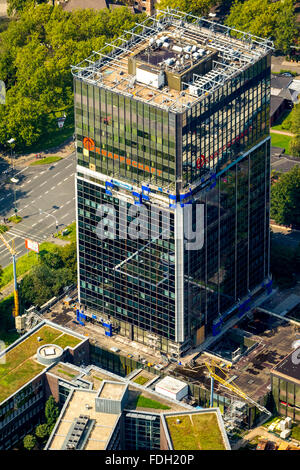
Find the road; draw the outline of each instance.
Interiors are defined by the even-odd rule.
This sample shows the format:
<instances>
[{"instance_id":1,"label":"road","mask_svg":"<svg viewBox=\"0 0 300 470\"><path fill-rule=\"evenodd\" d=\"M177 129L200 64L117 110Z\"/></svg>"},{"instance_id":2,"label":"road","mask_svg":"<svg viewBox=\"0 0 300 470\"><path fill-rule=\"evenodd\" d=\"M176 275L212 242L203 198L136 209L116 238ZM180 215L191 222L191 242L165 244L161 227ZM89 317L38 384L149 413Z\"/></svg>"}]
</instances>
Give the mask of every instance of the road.
<instances>
[{"instance_id":1,"label":"road","mask_svg":"<svg viewBox=\"0 0 300 470\"><path fill-rule=\"evenodd\" d=\"M75 220L75 195L74 176L76 165L74 152L69 156L53 164L47 165L28 166L13 175L20 180L16 185L16 197L18 213L22 218L21 222L12 226L6 236L7 239L11 238L15 238L15 246L19 257L26 253L24 238L27 238L39 242L44 241L55 232L56 219L58 222L58 229L60 230ZM0 185L0 221L4 218L8 218L14 214L14 201L13 182L6 185ZM4 267L11 263L11 257L6 248L1 243L0 248L0 265ZM39 209L44 212L40 213Z\"/></svg>"}]
</instances>

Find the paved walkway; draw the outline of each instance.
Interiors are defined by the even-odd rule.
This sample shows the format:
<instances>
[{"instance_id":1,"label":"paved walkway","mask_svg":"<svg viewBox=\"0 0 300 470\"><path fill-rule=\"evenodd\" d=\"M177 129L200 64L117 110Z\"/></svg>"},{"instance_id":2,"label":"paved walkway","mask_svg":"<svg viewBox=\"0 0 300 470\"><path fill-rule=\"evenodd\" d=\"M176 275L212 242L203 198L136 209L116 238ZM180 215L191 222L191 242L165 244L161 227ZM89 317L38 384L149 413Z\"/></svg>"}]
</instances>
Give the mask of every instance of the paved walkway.
<instances>
[{"instance_id":1,"label":"paved walkway","mask_svg":"<svg viewBox=\"0 0 300 470\"><path fill-rule=\"evenodd\" d=\"M0 0L0 17L6 17L7 15L7 0Z\"/></svg>"},{"instance_id":2,"label":"paved walkway","mask_svg":"<svg viewBox=\"0 0 300 470\"><path fill-rule=\"evenodd\" d=\"M291 132L279 130L276 130L272 128L270 130L271 134L272 133L285 135L293 137L295 137L295 134L291 133Z\"/></svg>"}]
</instances>

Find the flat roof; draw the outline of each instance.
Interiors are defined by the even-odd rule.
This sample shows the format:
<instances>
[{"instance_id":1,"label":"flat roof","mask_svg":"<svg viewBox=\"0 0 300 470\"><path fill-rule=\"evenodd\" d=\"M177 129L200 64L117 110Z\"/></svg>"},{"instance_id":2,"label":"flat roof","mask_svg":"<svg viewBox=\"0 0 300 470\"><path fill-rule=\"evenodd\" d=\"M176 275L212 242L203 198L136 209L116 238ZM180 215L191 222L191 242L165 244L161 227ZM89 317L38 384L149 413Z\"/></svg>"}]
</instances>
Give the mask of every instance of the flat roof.
<instances>
[{"instance_id":1,"label":"flat roof","mask_svg":"<svg viewBox=\"0 0 300 470\"><path fill-rule=\"evenodd\" d=\"M188 385L184 382L169 376L166 376L155 385L165 390L173 393L177 393L183 389Z\"/></svg>"},{"instance_id":2,"label":"flat roof","mask_svg":"<svg viewBox=\"0 0 300 470\"><path fill-rule=\"evenodd\" d=\"M241 356L237 361L233 363L231 368L226 371L235 386L236 385L246 393L249 397L258 402L262 398L268 394L270 390L270 371L286 357L287 353L292 350L292 344L295 339L295 333L294 326L287 321L272 316L262 312L257 312L254 319L250 320L247 316L240 320L237 325L241 332L245 331L251 334L251 341L257 342L257 346L252 349L246 354ZM210 391L210 379L208 370L204 363L210 362L209 357L204 352L196 359L194 368L188 365L189 360L189 356L184 357L185 367L174 364L169 369L170 374L174 373L181 379L186 380L206 389ZM233 397L237 398L239 396L224 388L215 379L214 386L214 390L216 394L227 397ZM222 350L211 347L208 353L212 353L215 362L221 364L225 362L222 354ZM219 341L221 347L223 342L222 337L215 341ZM222 373L219 369L216 373L222 377ZM236 328L231 328L228 332L234 332Z\"/></svg>"},{"instance_id":3,"label":"flat roof","mask_svg":"<svg viewBox=\"0 0 300 470\"><path fill-rule=\"evenodd\" d=\"M173 112L182 112L223 84L246 69L268 53L273 49L273 43L269 40L265 39L189 14L173 9L162 11L157 11L156 15L146 18L141 24L137 23L133 29L125 32L123 36L108 44L99 51L93 51L93 54L72 68L72 72L75 77L88 83L101 87ZM136 79L135 73L129 64L135 56L137 68L143 62L169 73L181 74L183 70L192 70L195 64L205 61L211 53L215 53L210 69L203 69L200 75L191 73L183 87L175 89L170 84L159 89L144 83L139 83ZM198 89L196 96L189 87L190 83ZM192 45L198 49L193 52L185 48ZM169 40L169 46L165 45Z\"/></svg>"},{"instance_id":4,"label":"flat roof","mask_svg":"<svg viewBox=\"0 0 300 470\"><path fill-rule=\"evenodd\" d=\"M178 414L170 416L165 415L165 418L170 439L171 439L173 450L226 450L226 446L218 420L217 413L216 411L212 411L208 412L202 412Z\"/></svg>"},{"instance_id":5,"label":"flat roof","mask_svg":"<svg viewBox=\"0 0 300 470\"><path fill-rule=\"evenodd\" d=\"M300 384L300 347L299 349L294 351L288 355L272 370L272 373L282 376L290 380L293 379Z\"/></svg>"},{"instance_id":6,"label":"flat roof","mask_svg":"<svg viewBox=\"0 0 300 470\"><path fill-rule=\"evenodd\" d=\"M5 361L2 365L0 361L0 403L6 399L31 380L38 376L47 366L36 361L36 355L38 348L44 344L54 344L63 348L68 346L73 347L84 341L71 333L67 333L58 327L51 325L45 324L38 329L34 329L34 332L25 337L18 340L7 348L2 355Z\"/></svg>"},{"instance_id":7,"label":"flat roof","mask_svg":"<svg viewBox=\"0 0 300 470\"><path fill-rule=\"evenodd\" d=\"M119 414L97 412L95 408L95 399L98 393L94 391L74 390L70 399L67 403L65 410L60 418L50 442L47 448L50 450L61 450L69 432L75 419L82 415L88 416L90 420L95 420L95 423L82 450L105 450L112 432L116 425L119 418Z\"/></svg>"},{"instance_id":8,"label":"flat roof","mask_svg":"<svg viewBox=\"0 0 300 470\"><path fill-rule=\"evenodd\" d=\"M98 396L100 398L114 400L121 400L122 397L125 389L126 388L126 384L122 383L115 383L105 382L100 390L100 392Z\"/></svg>"}]
</instances>

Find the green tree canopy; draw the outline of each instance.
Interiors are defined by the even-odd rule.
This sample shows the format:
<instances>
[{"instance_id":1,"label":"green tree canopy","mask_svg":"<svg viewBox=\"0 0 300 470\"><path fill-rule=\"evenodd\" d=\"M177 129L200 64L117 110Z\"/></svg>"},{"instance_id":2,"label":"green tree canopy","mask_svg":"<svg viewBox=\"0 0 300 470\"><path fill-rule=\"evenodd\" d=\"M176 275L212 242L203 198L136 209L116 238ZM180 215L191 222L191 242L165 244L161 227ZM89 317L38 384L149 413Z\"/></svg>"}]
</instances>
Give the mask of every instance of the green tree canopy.
<instances>
[{"instance_id":1,"label":"green tree canopy","mask_svg":"<svg viewBox=\"0 0 300 470\"><path fill-rule=\"evenodd\" d=\"M112 10L100 10L84 9L71 12L64 11L60 6L53 7L47 3L34 6L30 2L21 14L18 20L10 23L6 31L0 33L0 79L5 82L7 91L6 96L6 105L0 105L0 142L6 142L12 135L16 139L17 147L29 146L38 141L42 136L46 135L50 124L56 122L56 111L70 109L70 114L73 114L73 80L70 66L76 64L91 54L93 50L98 50L104 46L106 41L111 41L120 35L124 29L131 29L137 20L127 7L122 7Z\"/></svg>"},{"instance_id":2,"label":"green tree canopy","mask_svg":"<svg viewBox=\"0 0 300 470\"><path fill-rule=\"evenodd\" d=\"M216 0L189 0L191 1L185 0L161 0L159 4L159 9L176 8L180 11L191 13L195 15L204 16L202 15L207 15L209 11L212 6L218 3Z\"/></svg>"},{"instance_id":3,"label":"green tree canopy","mask_svg":"<svg viewBox=\"0 0 300 470\"><path fill-rule=\"evenodd\" d=\"M49 431L54 426L58 418L59 414L59 408L55 401L54 397L51 394L47 401L45 407L45 416Z\"/></svg>"},{"instance_id":4,"label":"green tree canopy","mask_svg":"<svg viewBox=\"0 0 300 470\"><path fill-rule=\"evenodd\" d=\"M297 30L296 25L296 21L293 0L282 0L278 2L273 2L270 0L248 0L244 1L236 0L235 1L226 20L227 25L238 29L242 31L249 32L260 37L270 38L274 39L275 47L285 53L290 53L290 47L293 43L296 37Z\"/></svg>"},{"instance_id":5,"label":"green tree canopy","mask_svg":"<svg viewBox=\"0 0 300 470\"><path fill-rule=\"evenodd\" d=\"M271 209L270 214L276 223L288 225L300 225L300 168L296 165L292 170L282 175L278 181L271 186Z\"/></svg>"},{"instance_id":6,"label":"green tree canopy","mask_svg":"<svg viewBox=\"0 0 300 470\"><path fill-rule=\"evenodd\" d=\"M47 423L45 423L37 426L35 430L36 437L40 439L43 442L48 438L49 434L49 427Z\"/></svg>"},{"instance_id":7,"label":"green tree canopy","mask_svg":"<svg viewBox=\"0 0 300 470\"><path fill-rule=\"evenodd\" d=\"M24 437L23 442L24 448L28 450L32 450L36 445L37 444L37 440L35 436L29 434Z\"/></svg>"}]
</instances>

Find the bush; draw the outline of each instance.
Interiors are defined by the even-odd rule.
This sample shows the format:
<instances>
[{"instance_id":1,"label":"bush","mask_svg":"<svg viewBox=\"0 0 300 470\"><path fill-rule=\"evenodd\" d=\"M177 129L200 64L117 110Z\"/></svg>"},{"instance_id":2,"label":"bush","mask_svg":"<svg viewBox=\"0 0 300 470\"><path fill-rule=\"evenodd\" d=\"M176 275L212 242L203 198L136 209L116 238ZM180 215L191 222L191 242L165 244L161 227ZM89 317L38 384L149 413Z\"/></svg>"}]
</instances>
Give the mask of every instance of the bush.
<instances>
[{"instance_id":1,"label":"bush","mask_svg":"<svg viewBox=\"0 0 300 470\"><path fill-rule=\"evenodd\" d=\"M25 449L30 450L34 449L37 443L37 440L35 436L29 434L25 436L23 440L23 444Z\"/></svg>"},{"instance_id":2,"label":"bush","mask_svg":"<svg viewBox=\"0 0 300 470\"><path fill-rule=\"evenodd\" d=\"M49 431L49 427L48 424L44 423L37 426L35 432L36 437L40 439L43 442L45 442L49 436L50 435Z\"/></svg>"},{"instance_id":3,"label":"bush","mask_svg":"<svg viewBox=\"0 0 300 470\"><path fill-rule=\"evenodd\" d=\"M49 432L50 434L56 422L59 415L59 408L55 401L54 397L51 395L48 399L46 403L45 410L45 416Z\"/></svg>"}]
</instances>

